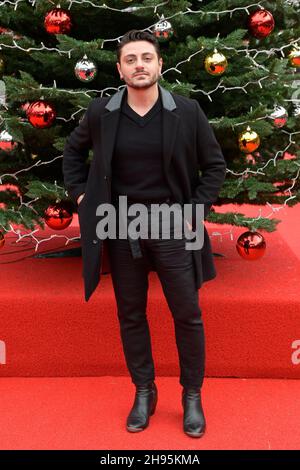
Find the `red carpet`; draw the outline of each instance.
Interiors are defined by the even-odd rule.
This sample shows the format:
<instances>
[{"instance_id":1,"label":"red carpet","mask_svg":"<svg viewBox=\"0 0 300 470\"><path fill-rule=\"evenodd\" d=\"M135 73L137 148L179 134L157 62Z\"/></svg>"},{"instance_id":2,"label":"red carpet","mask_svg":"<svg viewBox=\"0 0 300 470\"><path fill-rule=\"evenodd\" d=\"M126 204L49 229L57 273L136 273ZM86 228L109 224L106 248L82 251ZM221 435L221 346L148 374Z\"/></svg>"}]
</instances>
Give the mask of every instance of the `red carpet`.
<instances>
[{"instance_id":1,"label":"red carpet","mask_svg":"<svg viewBox=\"0 0 300 470\"><path fill-rule=\"evenodd\" d=\"M59 449L97 450L106 449L185 449L189 450L214 449L299 449L300 395L300 381L294 380L248 379L206 379L203 389L203 404L207 420L207 432L200 440L184 435L182 428L181 387L176 378L161 377L157 381L159 397L156 412L151 418L149 427L141 433L128 433L124 425L132 404L134 395L134 387L127 378L114 377L80 378L0 378L0 413L1 417L0 436L0 449L48 449L52 450Z\"/></svg>"},{"instance_id":2,"label":"red carpet","mask_svg":"<svg viewBox=\"0 0 300 470\"><path fill-rule=\"evenodd\" d=\"M207 224L214 251L224 256L215 258L218 275L214 281L205 284L199 292L206 333L206 376L220 378L205 378L203 390L203 404L207 420L207 431L203 439L192 439L182 432L181 390L173 323L156 273L150 273L148 315L151 331L159 395L157 408L148 428L143 433L131 434L126 431L125 422L134 399L134 387L129 378L122 351L110 275L104 275L95 294L87 304L82 296L81 258L20 259L35 250L33 245L26 239L16 246L13 238L7 240L0 254L1 270L0 327L0 449L92 449L171 449L202 450L217 449L299 449L300 391L300 378L300 302L299 291L300 269L300 205L273 214L283 220L274 234L263 233L268 244L265 256L257 262L246 262L236 253L235 242L244 229ZM40 247L40 253L49 248L56 249L65 243L64 236L75 237L79 234L75 216L72 226ZM216 209L222 211L246 212L249 217L258 216L259 207L229 206ZM55 235L51 230L35 234L42 237ZM262 216L270 214L269 208L262 208ZM227 234L232 231L233 239Z\"/></svg>"},{"instance_id":3,"label":"red carpet","mask_svg":"<svg viewBox=\"0 0 300 470\"><path fill-rule=\"evenodd\" d=\"M300 262L299 234L300 204L294 208L287 208L274 216L283 220L277 232L264 233L267 243L267 248L264 258L255 262L241 260L235 249L235 240L244 229L233 228L233 240L225 233L233 227L207 225L210 234L223 233L223 237L212 236L213 251L224 256L215 258L218 274L216 280L204 284L199 294L205 325L207 342L207 362L206 375L212 377L243 377L300 378L300 298L299 294ZM95 294L87 304L84 300L81 273L81 258L31 259L2 265L0 276L1 288L0 311L0 340L6 348L6 360L3 364L0 357L0 376L76 376L127 375L120 339L115 304L110 275L102 275L101 282ZM162 292L156 273L150 273L148 315L153 341L153 350L157 376L179 376L178 360L172 319ZM17 249L7 241L0 255L2 263L23 257L23 251L11 256L8 252ZM258 207L232 207L237 213L246 211L249 216L258 215ZM75 236L79 233L75 218L72 227L64 231L65 235ZM55 237L49 242L54 248L66 241ZM54 234L48 230L40 236ZM42 243L41 251L50 246ZM266 207L262 215L270 213ZM220 211L230 209L221 206Z\"/></svg>"}]
</instances>

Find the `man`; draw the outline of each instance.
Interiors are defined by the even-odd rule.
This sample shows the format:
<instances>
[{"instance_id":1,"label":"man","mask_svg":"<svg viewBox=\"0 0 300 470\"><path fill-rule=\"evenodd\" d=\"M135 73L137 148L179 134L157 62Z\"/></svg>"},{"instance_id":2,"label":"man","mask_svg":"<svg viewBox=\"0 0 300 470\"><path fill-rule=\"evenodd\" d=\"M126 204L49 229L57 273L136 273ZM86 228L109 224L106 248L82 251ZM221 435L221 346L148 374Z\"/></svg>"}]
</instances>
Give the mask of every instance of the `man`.
<instances>
[{"instance_id":1,"label":"man","mask_svg":"<svg viewBox=\"0 0 300 470\"><path fill-rule=\"evenodd\" d=\"M65 185L72 200L77 203L82 243L83 271L86 302L99 284L103 242L96 234L97 217L96 210L100 204L111 203L117 207L119 196L127 196L130 205L136 202L144 203L151 214L151 203L193 204L193 216L188 227L194 231L196 223L196 206L204 204L204 217L217 198L225 177L226 166L221 149L207 120L197 101L169 92L158 84L162 67L162 60L158 44L154 36L147 32L133 30L124 35L117 49L117 69L126 86L111 97L97 98L92 100L83 119L67 140L64 151L63 168ZM155 268L173 317L180 365L180 382L182 386L183 426L184 432L191 437L200 437L205 433L206 423L201 401L201 389L204 377L204 332L198 298L198 290L203 282L213 279L216 275L209 237L204 227L204 245L196 250L186 250L185 239L174 239L175 224L172 224L170 239L152 239L112 238L107 241L113 286L117 304L123 348L127 366L136 389L134 403L127 419L127 431L140 432L148 426L150 417L155 411L157 400L157 390L146 311L149 271ZM89 169L85 162L89 148L93 148L93 158Z\"/></svg>"}]
</instances>

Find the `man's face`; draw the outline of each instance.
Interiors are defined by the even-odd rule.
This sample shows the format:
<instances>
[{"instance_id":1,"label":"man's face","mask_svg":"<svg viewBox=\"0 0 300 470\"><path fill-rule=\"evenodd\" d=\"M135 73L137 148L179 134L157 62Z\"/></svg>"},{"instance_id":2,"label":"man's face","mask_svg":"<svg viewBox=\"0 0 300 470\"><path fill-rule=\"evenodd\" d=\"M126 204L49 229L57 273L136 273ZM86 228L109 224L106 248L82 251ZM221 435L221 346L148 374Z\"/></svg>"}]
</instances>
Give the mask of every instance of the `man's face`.
<instances>
[{"instance_id":1,"label":"man's face","mask_svg":"<svg viewBox=\"0 0 300 470\"><path fill-rule=\"evenodd\" d=\"M159 80L162 67L162 59L159 60L154 46L149 41L140 41L135 41L125 44L121 51L120 63L117 61L117 66L121 79L123 79L128 86L137 89L149 88Z\"/></svg>"}]
</instances>

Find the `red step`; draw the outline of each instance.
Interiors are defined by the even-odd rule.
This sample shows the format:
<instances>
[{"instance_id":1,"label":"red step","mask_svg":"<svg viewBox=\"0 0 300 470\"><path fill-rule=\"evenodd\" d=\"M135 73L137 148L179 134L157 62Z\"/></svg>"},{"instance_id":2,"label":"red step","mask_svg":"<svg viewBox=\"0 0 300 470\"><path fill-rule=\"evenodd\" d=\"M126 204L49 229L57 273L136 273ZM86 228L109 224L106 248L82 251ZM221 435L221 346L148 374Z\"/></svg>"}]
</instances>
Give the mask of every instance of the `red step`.
<instances>
[{"instance_id":1,"label":"red step","mask_svg":"<svg viewBox=\"0 0 300 470\"><path fill-rule=\"evenodd\" d=\"M84 300L81 272L81 258L66 258L20 259L34 251L34 244L27 246L28 251L21 251L26 241L14 246L14 237L7 240L1 252L0 344L0 376L76 376L127 375L120 337L114 297L110 275L102 275L100 286L87 304ZM231 377L241 377L300 378L300 298L299 293L300 265L299 230L300 210L298 205L294 208L287 208L274 216L283 220L275 233L263 233L267 243L266 253L262 259L252 262L241 259L236 250L235 243L238 237L245 229L207 224L214 251L224 256L215 258L218 275L216 279L204 284L199 293L206 334L206 376ZM166 302L156 273L151 272L149 278L148 317L152 334L153 352L157 376L178 376L179 370L172 317ZM54 238L49 242L40 244L41 250L63 246L66 240L62 238ZM72 226L57 235L72 237L79 235L75 217ZM250 216L257 215L259 206L247 208ZM38 234L43 237L53 235L53 231L47 230ZM244 212L246 207L235 207L236 212ZM234 234L233 241L227 233L231 228ZM226 211L229 207L222 207L215 210ZM217 233L223 234L222 239Z\"/></svg>"}]
</instances>

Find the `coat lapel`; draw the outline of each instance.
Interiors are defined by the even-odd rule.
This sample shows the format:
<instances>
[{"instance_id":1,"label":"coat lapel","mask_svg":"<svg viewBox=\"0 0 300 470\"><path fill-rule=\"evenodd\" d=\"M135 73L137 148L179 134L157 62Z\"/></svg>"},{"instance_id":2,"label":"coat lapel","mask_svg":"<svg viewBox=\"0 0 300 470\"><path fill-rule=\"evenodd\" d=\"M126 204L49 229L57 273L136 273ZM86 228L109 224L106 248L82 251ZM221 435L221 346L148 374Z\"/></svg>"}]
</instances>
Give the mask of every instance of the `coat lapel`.
<instances>
[{"instance_id":1,"label":"coat lapel","mask_svg":"<svg viewBox=\"0 0 300 470\"><path fill-rule=\"evenodd\" d=\"M113 154L117 131L120 114L120 110L119 109L112 111L101 116L101 137L102 155L103 155L106 168L106 175L111 177L111 162Z\"/></svg>"},{"instance_id":2,"label":"coat lapel","mask_svg":"<svg viewBox=\"0 0 300 470\"><path fill-rule=\"evenodd\" d=\"M111 177L111 164L117 132L120 115L120 112L122 100L125 89L125 86L123 89L113 95L104 108L110 111L101 115L101 136L102 154L104 156L106 167L106 174ZM177 107L175 102L170 92L159 85L158 85L161 93L163 112L162 118L163 152L163 166L167 177L170 162L172 157L175 140L177 133L177 127L179 123L179 115L173 112Z\"/></svg>"}]
</instances>

